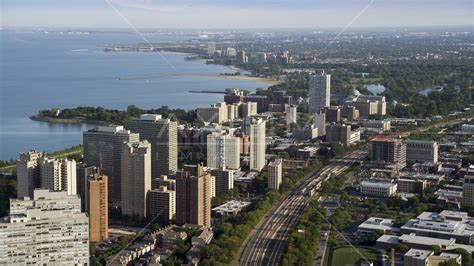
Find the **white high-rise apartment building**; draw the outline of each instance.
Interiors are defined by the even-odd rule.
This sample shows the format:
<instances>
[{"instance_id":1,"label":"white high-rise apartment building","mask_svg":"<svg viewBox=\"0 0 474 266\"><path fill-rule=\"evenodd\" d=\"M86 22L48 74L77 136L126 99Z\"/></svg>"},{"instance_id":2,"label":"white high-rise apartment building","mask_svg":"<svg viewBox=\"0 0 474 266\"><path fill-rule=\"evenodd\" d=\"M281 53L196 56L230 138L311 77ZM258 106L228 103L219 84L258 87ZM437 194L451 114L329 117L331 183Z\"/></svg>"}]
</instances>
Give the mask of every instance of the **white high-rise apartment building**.
<instances>
[{"instance_id":1,"label":"white high-rise apartment building","mask_svg":"<svg viewBox=\"0 0 474 266\"><path fill-rule=\"evenodd\" d=\"M226 133L215 132L208 135L207 138L207 166L211 168L238 169L240 168L240 138L231 135Z\"/></svg>"},{"instance_id":2,"label":"white high-rise apartment building","mask_svg":"<svg viewBox=\"0 0 474 266\"><path fill-rule=\"evenodd\" d=\"M28 265L32 264L47 265L89 265L89 223L87 215L81 212L81 199L75 195L67 195L65 191L51 192L46 189L36 189L33 198L10 199L10 216L0 220L0 265Z\"/></svg>"},{"instance_id":3,"label":"white high-rise apartment building","mask_svg":"<svg viewBox=\"0 0 474 266\"><path fill-rule=\"evenodd\" d=\"M276 160L268 164L268 188L278 190L281 184L282 180L282 167L283 163L282 159L276 159Z\"/></svg>"},{"instance_id":4,"label":"white high-rise apartment building","mask_svg":"<svg viewBox=\"0 0 474 266\"><path fill-rule=\"evenodd\" d=\"M318 130L318 136L325 136L326 134L326 114L321 112L320 113L316 113L312 115L312 117L314 125Z\"/></svg>"},{"instance_id":5,"label":"white high-rise apartment building","mask_svg":"<svg viewBox=\"0 0 474 266\"><path fill-rule=\"evenodd\" d=\"M17 187L18 193L18 197L33 197L33 191L37 188L47 188L52 191L66 191L68 195L76 195L77 193L76 163L74 160L62 159L55 159L47 158L44 153L42 153L35 151L30 151L25 153L21 153L17 164L18 182Z\"/></svg>"},{"instance_id":6,"label":"white high-rise apartment building","mask_svg":"<svg viewBox=\"0 0 474 266\"><path fill-rule=\"evenodd\" d=\"M287 112L286 117L286 121L287 125L298 122L297 121L297 107L295 106L289 106Z\"/></svg>"},{"instance_id":7,"label":"white high-rise apartment building","mask_svg":"<svg viewBox=\"0 0 474 266\"><path fill-rule=\"evenodd\" d=\"M216 49L216 42L210 41L212 42L208 42L207 45L207 52L209 56L213 56Z\"/></svg>"},{"instance_id":8,"label":"white high-rise apartment building","mask_svg":"<svg viewBox=\"0 0 474 266\"><path fill-rule=\"evenodd\" d=\"M40 164L41 188L47 188L52 191L66 191L68 195L77 195L76 162L73 160L61 159L63 160L43 158L45 159L40 160Z\"/></svg>"},{"instance_id":9,"label":"white high-rise apartment building","mask_svg":"<svg viewBox=\"0 0 474 266\"><path fill-rule=\"evenodd\" d=\"M266 142L265 137L266 139L266 122L261 118L253 118L245 120L245 133L249 135L250 143L250 170L261 171L264 167L266 162L265 160Z\"/></svg>"},{"instance_id":10,"label":"white high-rise apartment building","mask_svg":"<svg viewBox=\"0 0 474 266\"><path fill-rule=\"evenodd\" d=\"M330 85L330 75L325 73L323 69L319 73L311 74L309 78L309 113L312 114L319 112L324 107L330 106L330 92L331 94Z\"/></svg>"}]
</instances>

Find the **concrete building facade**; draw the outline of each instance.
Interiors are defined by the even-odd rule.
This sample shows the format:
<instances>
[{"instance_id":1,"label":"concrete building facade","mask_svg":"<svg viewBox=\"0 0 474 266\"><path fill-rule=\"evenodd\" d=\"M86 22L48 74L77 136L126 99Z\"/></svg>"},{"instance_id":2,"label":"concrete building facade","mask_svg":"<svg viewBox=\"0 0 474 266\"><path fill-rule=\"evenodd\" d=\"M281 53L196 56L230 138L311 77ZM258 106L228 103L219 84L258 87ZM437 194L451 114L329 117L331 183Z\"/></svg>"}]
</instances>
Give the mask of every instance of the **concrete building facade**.
<instances>
[{"instance_id":1,"label":"concrete building facade","mask_svg":"<svg viewBox=\"0 0 474 266\"><path fill-rule=\"evenodd\" d=\"M215 132L207 136L207 166L211 168L217 168L240 169L240 138L231 135L227 133L223 133Z\"/></svg>"},{"instance_id":2,"label":"concrete building facade","mask_svg":"<svg viewBox=\"0 0 474 266\"><path fill-rule=\"evenodd\" d=\"M90 242L97 242L105 240L109 238L108 229L108 177L97 173L90 176L87 181L87 191L86 198L82 199L86 202L86 211L89 217L89 222Z\"/></svg>"},{"instance_id":3,"label":"concrete building facade","mask_svg":"<svg viewBox=\"0 0 474 266\"><path fill-rule=\"evenodd\" d=\"M318 73L311 74L309 80L309 113L312 114L319 112L323 108L330 105L330 95L331 91L330 84L330 75L326 74L323 70Z\"/></svg>"},{"instance_id":4,"label":"concrete building facade","mask_svg":"<svg viewBox=\"0 0 474 266\"><path fill-rule=\"evenodd\" d=\"M229 169L212 169L210 174L214 177L215 195L215 196L219 196L224 195L230 190L234 188L234 171Z\"/></svg>"},{"instance_id":5,"label":"concrete building facade","mask_svg":"<svg viewBox=\"0 0 474 266\"><path fill-rule=\"evenodd\" d=\"M202 165L187 166L182 170L177 171L176 176L176 220L177 224L182 225L189 223L190 224L211 227L211 206L212 180L211 175L204 171L204 166Z\"/></svg>"},{"instance_id":6,"label":"concrete building facade","mask_svg":"<svg viewBox=\"0 0 474 266\"><path fill-rule=\"evenodd\" d=\"M89 225L87 215L81 211L81 199L76 195L67 195L65 191L51 192L46 189L38 189L33 192L33 198L10 199L10 215L0 221L0 265L29 265L33 264L50 265L89 265Z\"/></svg>"},{"instance_id":7,"label":"concrete building facade","mask_svg":"<svg viewBox=\"0 0 474 266\"><path fill-rule=\"evenodd\" d=\"M40 159L44 157L44 153L32 150L24 153L20 153L19 158L17 161L17 193L19 198L26 197L33 197L33 192L35 188L39 188L41 186L40 163Z\"/></svg>"},{"instance_id":8,"label":"concrete building facade","mask_svg":"<svg viewBox=\"0 0 474 266\"><path fill-rule=\"evenodd\" d=\"M250 142L250 170L260 171L264 168L266 161L265 162L266 142L266 123L264 119L258 118L253 118L245 121L245 133L249 136Z\"/></svg>"},{"instance_id":9,"label":"concrete building facade","mask_svg":"<svg viewBox=\"0 0 474 266\"><path fill-rule=\"evenodd\" d=\"M101 169L101 173L108 176L109 199L115 206L119 206L121 203L122 187L121 176L121 160L123 145L123 143L134 142L139 141L139 134L125 130L123 126L100 126L96 128L83 133L83 137L84 163L90 166L96 166Z\"/></svg>"},{"instance_id":10,"label":"concrete building facade","mask_svg":"<svg viewBox=\"0 0 474 266\"><path fill-rule=\"evenodd\" d=\"M163 119L160 115L148 114L140 115L140 119L130 120L125 123L125 128L135 133L139 133L140 139L142 141L147 140L151 145L151 157L152 177L154 178L176 172L178 168L178 133L177 122L172 121L169 119Z\"/></svg>"},{"instance_id":11,"label":"concrete building facade","mask_svg":"<svg viewBox=\"0 0 474 266\"><path fill-rule=\"evenodd\" d=\"M151 189L151 144L147 141L142 141L140 142L131 142L123 144L124 145L121 164L122 168L122 214L131 216L136 215L141 218L149 217L147 208L148 194Z\"/></svg>"},{"instance_id":12,"label":"concrete building facade","mask_svg":"<svg viewBox=\"0 0 474 266\"><path fill-rule=\"evenodd\" d=\"M376 137L371 140L371 148L370 152L371 156L371 162L384 164L388 164L395 165L399 169L406 167L406 144L404 144L400 138L384 137Z\"/></svg>"},{"instance_id":13,"label":"concrete building facade","mask_svg":"<svg viewBox=\"0 0 474 266\"><path fill-rule=\"evenodd\" d=\"M351 144L351 136L352 132L351 127L350 125L339 124L335 124L333 123L326 126L326 142L337 142L344 146L350 146Z\"/></svg>"},{"instance_id":14,"label":"concrete building facade","mask_svg":"<svg viewBox=\"0 0 474 266\"><path fill-rule=\"evenodd\" d=\"M278 190L281 184L282 180L282 174L283 176L282 167L283 163L282 159L277 159L274 161L269 163L268 166L268 188Z\"/></svg>"},{"instance_id":15,"label":"concrete building facade","mask_svg":"<svg viewBox=\"0 0 474 266\"><path fill-rule=\"evenodd\" d=\"M176 212L176 193L174 190L170 190L165 186L161 186L157 189L154 189L149 192L149 203L150 217L162 225L168 225L173 218Z\"/></svg>"},{"instance_id":16,"label":"concrete building facade","mask_svg":"<svg viewBox=\"0 0 474 266\"><path fill-rule=\"evenodd\" d=\"M429 141L409 140L405 141L407 151L406 152L406 158L408 162L421 162L438 163L438 143L434 141Z\"/></svg>"}]
</instances>

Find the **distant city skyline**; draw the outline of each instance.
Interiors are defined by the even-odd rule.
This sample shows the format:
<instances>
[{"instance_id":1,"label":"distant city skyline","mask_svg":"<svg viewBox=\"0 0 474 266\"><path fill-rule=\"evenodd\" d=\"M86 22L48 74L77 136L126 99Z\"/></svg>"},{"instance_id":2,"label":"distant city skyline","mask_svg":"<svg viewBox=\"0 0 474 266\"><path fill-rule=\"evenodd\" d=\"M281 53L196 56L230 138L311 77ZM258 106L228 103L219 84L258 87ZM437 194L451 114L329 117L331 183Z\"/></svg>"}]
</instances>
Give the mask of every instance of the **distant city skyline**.
<instances>
[{"instance_id":1,"label":"distant city skyline","mask_svg":"<svg viewBox=\"0 0 474 266\"><path fill-rule=\"evenodd\" d=\"M99 28L127 28L130 24L138 28L206 28L211 29L234 28L310 28L333 27L389 27L453 25L471 25L474 21L472 1L467 0L445 1L439 0L399 1L377 0L344 0L340 1L318 0L301 0L283 1L279 0L237 1L199 0L194 1L184 0L82 0L42 0L40 4L33 0L3 0L1 27L76 27Z\"/></svg>"}]
</instances>

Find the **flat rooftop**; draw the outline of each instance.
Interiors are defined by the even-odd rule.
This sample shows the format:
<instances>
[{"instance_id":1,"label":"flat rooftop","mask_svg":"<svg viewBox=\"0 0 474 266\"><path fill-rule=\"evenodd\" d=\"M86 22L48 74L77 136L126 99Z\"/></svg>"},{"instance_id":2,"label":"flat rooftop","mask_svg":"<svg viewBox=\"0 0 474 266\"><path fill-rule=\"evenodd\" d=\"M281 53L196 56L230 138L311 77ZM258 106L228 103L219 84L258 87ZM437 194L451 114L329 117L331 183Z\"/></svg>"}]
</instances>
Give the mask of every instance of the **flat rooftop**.
<instances>
[{"instance_id":1,"label":"flat rooftop","mask_svg":"<svg viewBox=\"0 0 474 266\"><path fill-rule=\"evenodd\" d=\"M412 248L407 253L406 252L404 256L408 256L413 258L422 259L426 259L433 254L433 251L429 250L414 249Z\"/></svg>"},{"instance_id":2,"label":"flat rooftop","mask_svg":"<svg viewBox=\"0 0 474 266\"><path fill-rule=\"evenodd\" d=\"M387 235L383 235L376 241L378 242L390 244L394 245L399 244L410 244L428 246L432 246L434 245L442 247L447 247L455 244L455 238L446 239L434 238L430 237L418 236L413 233L411 234L405 234L401 236ZM473 248L474 250L474 245Z\"/></svg>"},{"instance_id":3,"label":"flat rooftop","mask_svg":"<svg viewBox=\"0 0 474 266\"><path fill-rule=\"evenodd\" d=\"M232 200L214 208L211 210L218 212L222 212L231 213L237 211L250 205L251 203L252 202L242 201Z\"/></svg>"},{"instance_id":4,"label":"flat rooftop","mask_svg":"<svg viewBox=\"0 0 474 266\"><path fill-rule=\"evenodd\" d=\"M474 220L465 212L453 211L445 210L440 213L425 212L421 213L418 217L410 220L400 228L402 229L430 233L428 232L433 232L452 235L455 236L469 236L474 235Z\"/></svg>"},{"instance_id":5,"label":"flat rooftop","mask_svg":"<svg viewBox=\"0 0 474 266\"><path fill-rule=\"evenodd\" d=\"M395 186L397 185L394 183L384 182L366 181L362 181L361 184L361 186L371 187L388 188Z\"/></svg>"},{"instance_id":6,"label":"flat rooftop","mask_svg":"<svg viewBox=\"0 0 474 266\"><path fill-rule=\"evenodd\" d=\"M393 226L393 221L390 219L381 218L375 217L370 217L365 221L358 226L358 230L372 230L385 231L389 231L398 232L399 228Z\"/></svg>"}]
</instances>

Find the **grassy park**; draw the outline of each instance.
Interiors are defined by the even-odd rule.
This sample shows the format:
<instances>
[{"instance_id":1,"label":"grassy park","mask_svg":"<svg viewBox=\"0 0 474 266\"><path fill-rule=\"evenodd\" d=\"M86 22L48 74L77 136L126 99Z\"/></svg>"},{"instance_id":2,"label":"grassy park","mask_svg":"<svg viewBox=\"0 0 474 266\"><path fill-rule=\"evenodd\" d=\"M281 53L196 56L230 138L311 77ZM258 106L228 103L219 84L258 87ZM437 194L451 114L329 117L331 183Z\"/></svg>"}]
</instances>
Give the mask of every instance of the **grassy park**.
<instances>
[{"instance_id":1,"label":"grassy park","mask_svg":"<svg viewBox=\"0 0 474 266\"><path fill-rule=\"evenodd\" d=\"M378 265L377 260L377 254L373 251L369 249L364 248L345 247L339 248L333 251L332 260L332 266L347 266L360 265L360 262L366 259L369 261L374 262L374 265Z\"/></svg>"}]
</instances>

